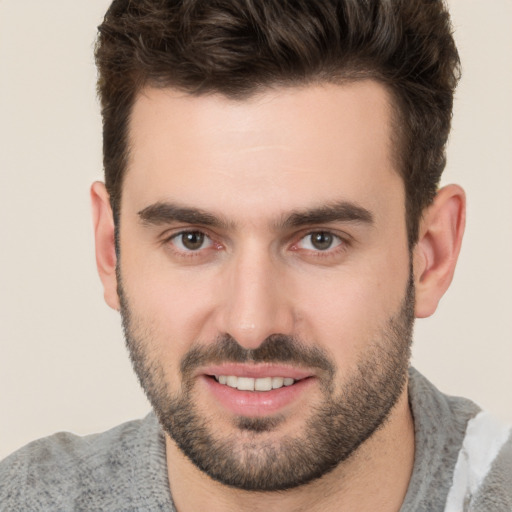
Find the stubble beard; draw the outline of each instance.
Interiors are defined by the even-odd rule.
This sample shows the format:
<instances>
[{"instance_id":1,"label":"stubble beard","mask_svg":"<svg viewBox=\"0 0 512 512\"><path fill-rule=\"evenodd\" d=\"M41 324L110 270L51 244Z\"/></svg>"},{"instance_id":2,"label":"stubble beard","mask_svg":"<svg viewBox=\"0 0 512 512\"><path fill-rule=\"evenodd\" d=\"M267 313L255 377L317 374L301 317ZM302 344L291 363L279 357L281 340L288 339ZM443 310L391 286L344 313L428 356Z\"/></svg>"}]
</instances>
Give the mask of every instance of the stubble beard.
<instances>
[{"instance_id":1,"label":"stubble beard","mask_svg":"<svg viewBox=\"0 0 512 512\"><path fill-rule=\"evenodd\" d=\"M255 350L245 350L230 336L222 336L210 345L195 345L181 361L181 392L173 392L168 388L161 360L152 353L151 327L139 320L128 304L118 271L119 294L125 338L135 372L164 430L195 466L218 482L235 488L252 491L276 491L290 489L310 482L328 473L345 461L370 437L383 426L402 393L407 380L414 316L414 285L411 277L398 314L389 318L378 339L368 344L369 348L341 390L335 390L337 369L326 353L294 338L283 335L271 335ZM271 435L285 419L280 416L258 418L236 417L230 434L224 435L223 430L198 409L194 394L193 371L202 364L226 362L277 362L318 369L322 401L307 412L308 417L302 430L295 435Z\"/></svg>"}]
</instances>

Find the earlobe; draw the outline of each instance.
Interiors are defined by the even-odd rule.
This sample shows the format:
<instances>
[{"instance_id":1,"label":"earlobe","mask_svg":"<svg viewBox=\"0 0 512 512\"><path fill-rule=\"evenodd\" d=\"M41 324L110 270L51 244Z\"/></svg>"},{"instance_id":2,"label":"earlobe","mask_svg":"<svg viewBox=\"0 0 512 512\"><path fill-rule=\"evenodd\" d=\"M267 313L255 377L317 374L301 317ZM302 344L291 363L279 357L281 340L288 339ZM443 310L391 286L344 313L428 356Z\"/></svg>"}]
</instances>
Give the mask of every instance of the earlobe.
<instances>
[{"instance_id":1,"label":"earlobe","mask_svg":"<svg viewBox=\"0 0 512 512\"><path fill-rule=\"evenodd\" d=\"M110 204L109 195L103 183L99 182L95 182L91 187L91 198L95 246L96 261L98 272L104 288L104 298L108 305L115 310L119 310L119 300L117 292L117 288L116 265L117 261L115 247L115 229L112 210Z\"/></svg>"},{"instance_id":2,"label":"earlobe","mask_svg":"<svg viewBox=\"0 0 512 512\"><path fill-rule=\"evenodd\" d=\"M465 194L461 187L454 185L448 185L440 190L437 194L433 204L426 209L420 222L419 231L419 238L414 250L413 258L416 299L415 315L419 318L428 317L434 313L441 298L448 288L452 280L462 241L465 224Z\"/></svg>"}]
</instances>

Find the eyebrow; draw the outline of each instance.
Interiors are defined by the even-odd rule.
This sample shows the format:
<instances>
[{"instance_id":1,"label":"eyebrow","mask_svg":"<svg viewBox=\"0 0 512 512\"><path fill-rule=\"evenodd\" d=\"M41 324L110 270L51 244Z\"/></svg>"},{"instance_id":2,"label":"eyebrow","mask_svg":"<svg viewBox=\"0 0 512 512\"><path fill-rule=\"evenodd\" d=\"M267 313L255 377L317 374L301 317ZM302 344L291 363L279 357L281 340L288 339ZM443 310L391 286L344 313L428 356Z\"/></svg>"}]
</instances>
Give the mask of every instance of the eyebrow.
<instances>
[{"instance_id":1,"label":"eyebrow","mask_svg":"<svg viewBox=\"0 0 512 512\"><path fill-rule=\"evenodd\" d=\"M188 224L197 224L212 227L227 227L229 223L215 215L203 210L196 208L180 206L172 203L164 202L158 202L139 211L138 214L143 223L147 225L157 225L168 224L174 222L180 222Z\"/></svg>"},{"instance_id":2,"label":"eyebrow","mask_svg":"<svg viewBox=\"0 0 512 512\"><path fill-rule=\"evenodd\" d=\"M275 229L294 228L308 225L340 222L361 223L370 225L374 224L374 217L371 211L355 203L347 201L340 201L308 209L293 211L284 217L284 219L275 225ZM198 208L181 206L173 203L165 202L157 202L137 212L144 225L159 225L177 222L220 228L231 228L233 224L218 216Z\"/></svg>"},{"instance_id":3,"label":"eyebrow","mask_svg":"<svg viewBox=\"0 0 512 512\"><path fill-rule=\"evenodd\" d=\"M287 216L282 224L285 227L298 227L306 225L330 223L333 222L340 222L361 223L371 225L374 223L374 217L371 211L355 203L347 201L341 201L330 203L317 208L307 209L294 212Z\"/></svg>"}]
</instances>

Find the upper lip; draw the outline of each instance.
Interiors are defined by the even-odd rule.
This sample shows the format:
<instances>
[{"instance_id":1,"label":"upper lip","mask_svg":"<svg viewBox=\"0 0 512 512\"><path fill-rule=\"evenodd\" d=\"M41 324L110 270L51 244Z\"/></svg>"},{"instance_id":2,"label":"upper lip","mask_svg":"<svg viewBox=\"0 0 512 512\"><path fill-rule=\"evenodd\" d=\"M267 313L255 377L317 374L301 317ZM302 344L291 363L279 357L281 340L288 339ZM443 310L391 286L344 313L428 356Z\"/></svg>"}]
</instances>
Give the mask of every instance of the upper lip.
<instances>
[{"instance_id":1,"label":"upper lip","mask_svg":"<svg viewBox=\"0 0 512 512\"><path fill-rule=\"evenodd\" d=\"M225 364L211 365L201 368L198 374L217 376L221 375L230 376L256 378L275 377L293 378L294 380L298 380L313 376L313 372L306 369L279 364L259 363L252 364L242 363L223 363Z\"/></svg>"}]
</instances>

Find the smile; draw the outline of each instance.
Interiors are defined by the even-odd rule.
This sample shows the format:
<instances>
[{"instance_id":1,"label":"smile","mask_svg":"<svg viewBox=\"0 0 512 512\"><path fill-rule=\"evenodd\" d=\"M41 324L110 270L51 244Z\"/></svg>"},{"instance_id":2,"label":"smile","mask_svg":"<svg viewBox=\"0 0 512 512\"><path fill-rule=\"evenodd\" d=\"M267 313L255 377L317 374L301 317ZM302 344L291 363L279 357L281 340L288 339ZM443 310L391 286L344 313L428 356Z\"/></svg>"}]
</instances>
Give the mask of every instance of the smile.
<instances>
[{"instance_id":1,"label":"smile","mask_svg":"<svg viewBox=\"0 0 512 512\"><path fill-rule=\"evenodd\" d=\"M216 375L215 380L221 384L243 391L269 391L292 385L297 381L295 379L287 377L269 377L257 378L220 375Z\"/></svg>"},{"instance_id":2,"label":"smile","mask_svg":"<svg viewBox=\"0 0 512 512\"><path fill-rule=\"evenodd\" d=\"M199 375L199 380L208 392L208 396L214 399L222 408L237 416L252 417L261 417L281 413L307 395L308 390L314 388L317 379L311 371L277 365L269 365L225 364L214 367L204 368Z\"/></svg>"}]
</instances>

